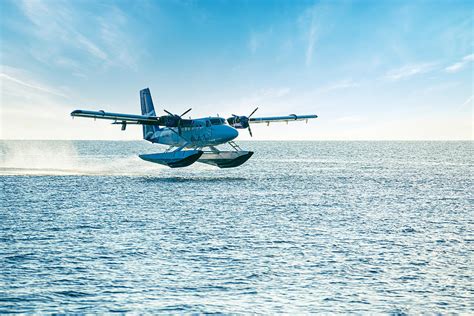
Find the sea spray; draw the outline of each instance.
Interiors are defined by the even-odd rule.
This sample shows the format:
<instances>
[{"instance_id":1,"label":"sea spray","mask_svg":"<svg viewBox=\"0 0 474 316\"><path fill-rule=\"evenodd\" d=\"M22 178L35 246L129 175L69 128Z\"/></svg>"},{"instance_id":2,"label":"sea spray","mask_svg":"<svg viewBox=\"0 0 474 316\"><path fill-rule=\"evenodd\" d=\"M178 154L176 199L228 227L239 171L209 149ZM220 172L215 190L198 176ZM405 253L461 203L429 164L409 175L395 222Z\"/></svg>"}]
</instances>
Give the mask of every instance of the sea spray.
<instances>
[{"instance_id":1,"label":"sea spray","mask_svg":"<svg viewBox=\"0 0 474 316\"><path fill-rule=\"evenodd\" d=\"M69 141L4 141L2 144L2 149L0 157L0 168L7 173L15 172L24 173L59 173L74 170L78 164L78 155L73 143Z\"/></svg>"},{"instance_id":2,"label":"sea spray","mask_svg":"<svg viewBox=\"0 0 474 316\"><path fill-rule=\"evenodd\" d=\"M85 141L47 141L12 140L0 142L0 174L7 175L98 175L153 176L158 174L167 167L143 161L136 155L140 152L152 149L160 152L162 148L153 148L136 149L127 145L134 144L142 145L141 142L107 142Z\"/></svg>"}]
</instances>

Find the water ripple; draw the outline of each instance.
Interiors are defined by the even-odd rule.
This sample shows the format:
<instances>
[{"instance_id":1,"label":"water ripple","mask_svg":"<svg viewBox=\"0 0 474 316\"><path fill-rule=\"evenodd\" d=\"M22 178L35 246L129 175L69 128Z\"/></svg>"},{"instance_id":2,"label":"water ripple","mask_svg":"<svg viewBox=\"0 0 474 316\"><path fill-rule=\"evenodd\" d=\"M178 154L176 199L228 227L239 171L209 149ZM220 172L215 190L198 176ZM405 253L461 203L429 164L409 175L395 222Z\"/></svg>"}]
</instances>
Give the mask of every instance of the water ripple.
<instances>
[{"instance_id":1,"label":"water ripple","mask_svg":"<svg viewBox=\"0 0 474 316\"><path fill-rule=\"evenodd\" d=\"M0 184L2 197L0 201L0 313L258 313L306 314L311 313L381 313L395 315L445 313L471 313L474 309L472 259L474 252L471 142L317 142L311 143L247 142L241 146L256 152L250 161L238 168L222 170L203 165L171 170L135 159L135 153L157 150L144 142L0 142ZM28 149L28 155L13 155L15 148ZM60 153L66 158L50 160L52 153Z\"/></svg>"}]
</instances>

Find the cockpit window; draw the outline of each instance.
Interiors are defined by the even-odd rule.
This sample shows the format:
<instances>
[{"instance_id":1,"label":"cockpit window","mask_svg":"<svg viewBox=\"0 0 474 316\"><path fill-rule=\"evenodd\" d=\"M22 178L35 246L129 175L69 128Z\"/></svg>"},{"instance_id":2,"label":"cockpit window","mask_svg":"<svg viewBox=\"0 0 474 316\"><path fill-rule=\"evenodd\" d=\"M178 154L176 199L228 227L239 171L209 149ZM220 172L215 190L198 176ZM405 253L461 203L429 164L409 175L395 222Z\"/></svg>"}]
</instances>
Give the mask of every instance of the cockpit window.
<instances>
[{"instance_id":1,"label":"cockpit window","mask_svg":"<svg viewBox=\"0 0 474 316\"><path fill-rule=\"evenodd\" d=\"M212 125L223 125L225 124L225 120L222 118L211 118L210 121Z\"/></svg>"}]
</instances>

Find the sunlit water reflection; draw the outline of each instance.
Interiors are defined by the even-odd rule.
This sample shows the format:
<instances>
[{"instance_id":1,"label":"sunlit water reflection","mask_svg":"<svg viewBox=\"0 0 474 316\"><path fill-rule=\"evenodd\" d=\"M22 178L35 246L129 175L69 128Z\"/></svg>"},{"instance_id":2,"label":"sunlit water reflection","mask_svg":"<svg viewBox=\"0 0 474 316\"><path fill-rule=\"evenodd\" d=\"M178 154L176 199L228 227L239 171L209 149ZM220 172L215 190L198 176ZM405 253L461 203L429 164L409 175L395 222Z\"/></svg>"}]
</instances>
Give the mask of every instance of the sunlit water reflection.
<instances>
[{"instance_id":1,"label":"sunlit water reflection","mask_svg":"<svg viewBox=\"0 0 474 316\"><path fill-rule=\"evenodd\" d=\"M135 155L155 152L161 149L143 142L76 142L2 141L0 145L1 202L0 223L0 312L222 312L263 313L286 312L385 312L389 313L468 312L474 311L473 286L473 177L472 142L241 142L242 147L255 151L255 155L242 167L223 170L197 163L188 168L172 169L142 161Z\"/></svg>"}]
</instances>

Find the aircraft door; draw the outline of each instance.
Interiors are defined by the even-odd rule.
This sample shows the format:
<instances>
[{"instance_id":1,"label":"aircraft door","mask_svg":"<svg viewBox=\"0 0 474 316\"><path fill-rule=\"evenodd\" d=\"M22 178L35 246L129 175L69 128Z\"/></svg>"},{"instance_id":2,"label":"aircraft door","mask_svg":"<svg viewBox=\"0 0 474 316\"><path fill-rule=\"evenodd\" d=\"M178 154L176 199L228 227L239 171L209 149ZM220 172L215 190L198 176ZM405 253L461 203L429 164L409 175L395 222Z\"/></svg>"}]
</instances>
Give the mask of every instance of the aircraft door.
<instances>
[{"instance_id":1,"label":"aircraft door","mask_svg":"<svg viewBox=\"0 0 474 316\"><path fill-rule=\"evenodd\" d=\"M206 141L210 141L208 140L212 139L212 126L210 120L206 120L206 126L203 137Z\"/></svg>"}]
</instances>

